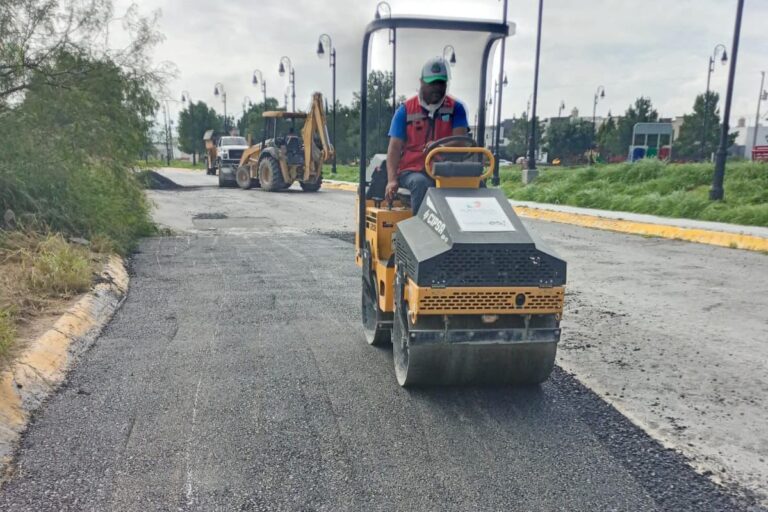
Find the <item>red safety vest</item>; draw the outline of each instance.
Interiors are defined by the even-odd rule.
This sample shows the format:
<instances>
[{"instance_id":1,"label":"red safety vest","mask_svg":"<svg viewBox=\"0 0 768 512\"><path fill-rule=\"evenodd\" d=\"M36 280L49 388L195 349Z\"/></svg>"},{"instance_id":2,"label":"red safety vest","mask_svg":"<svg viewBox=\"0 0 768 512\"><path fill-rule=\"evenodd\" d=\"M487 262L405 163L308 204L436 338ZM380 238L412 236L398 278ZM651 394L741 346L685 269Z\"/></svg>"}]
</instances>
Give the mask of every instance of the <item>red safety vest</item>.
<instances>
[{"instance_id":1,"label":"red safety vest","mask_svg":"<svg viewBox=\"0 0 768 512\"><path fill-rule=\"evenodd\" d=\"M398 169L398 175L407 171L424 171L426 155L423 150L428 143L452 135L453 131L453 122L455 103L453 98L446 96L442 105L438 110L434 118L429 118L427 111L421 105L418 96L414 96L405 102L407 120L406 139Z\"/></svg>"}]
</instances>

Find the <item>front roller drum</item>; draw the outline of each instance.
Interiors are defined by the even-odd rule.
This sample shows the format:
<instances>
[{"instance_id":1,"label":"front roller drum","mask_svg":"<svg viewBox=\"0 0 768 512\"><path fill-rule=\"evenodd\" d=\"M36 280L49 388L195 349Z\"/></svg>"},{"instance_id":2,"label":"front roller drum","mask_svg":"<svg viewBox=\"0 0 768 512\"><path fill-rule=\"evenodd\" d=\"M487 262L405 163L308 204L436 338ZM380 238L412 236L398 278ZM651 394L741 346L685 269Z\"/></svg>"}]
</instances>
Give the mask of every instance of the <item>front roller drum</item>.
<instances>
[{"instance_id":1,"label":"front roller drum","mask_svg":"<svg viewBox=\"0 0 768 512\"><path fill-rule=\"evenodd\" d=\"M375 282L371 286L364 277L362 283L362 320L365 337L368 344L374 346L386 346L390 344L391 338L391 322L379 308L377 299L378 295Z\"/></svg>"},{"instance_id":2,"label":"front roller drum","mask_svg":"<svg viewBox=\"0 0 768 512\"><path fill-rule=\"evenodd\" d=\"M491 340L483 342L459 342L415 343L411 341L410 330L414 327L410 322L406 304L402 300L400 288L396 282L395 312L392 333L393 357L396 376L399 384L404 387L419 386L452 385L515 384L528 385L537 384L547 380L554 366L557 347L557 342L535 342L495 343Z\"/></svg>"}]
</instances>

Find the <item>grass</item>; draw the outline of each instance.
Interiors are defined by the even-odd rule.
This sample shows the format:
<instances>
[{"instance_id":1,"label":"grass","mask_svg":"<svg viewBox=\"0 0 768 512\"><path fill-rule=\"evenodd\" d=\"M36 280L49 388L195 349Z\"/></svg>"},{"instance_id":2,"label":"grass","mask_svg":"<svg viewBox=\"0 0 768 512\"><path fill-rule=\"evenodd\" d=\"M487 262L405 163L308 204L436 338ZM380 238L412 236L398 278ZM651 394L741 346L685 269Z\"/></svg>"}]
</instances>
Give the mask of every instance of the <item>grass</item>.
<instances>
[{"instance_id":1,"label":"grass","mask_svg":"<svg viewBox=\"0 0 768 512\"><path fill-rule=\"evenodd\" d=\"M147 161L141 160L137 162L137 166L141 168L147 168L170 167L177 168L201 170L205 169L204 162L200 161L193 165L191 161L174 159L176 160L171 160L170 165L167 164L165 160L151 160Z\"/></svg>"},{"instance_id":2,"label":"grass","mask_svg":"<svg viewBox=\"0 0 768 512\"><path fill-rule=\"evenodd\" d=\"M332 175L330 166L326 165L323 171L323 177L327 179L350 182L358 182L359 170L358 166L346 165L337 165L337 173Z\"/></svg>"},{"instance_id":3,"label":"grass","mask_svg":"<svg viewBox=\"0 0 768 512\"><path fill-rule=\"evenodd\" d=\"M10 309L0 309L0 362L6 358L12 347L16 336L15 316Z\"/></svg>"},{"instance_id":4,"label":"grass","mask_svg":"<svg viewBox=\"0 0 768 512\"><path fill-rule=\"evenodd\" d=\"M508 198L528 201L692 219L768 227L768 165L748 162L729 162L726 169L724 201L710 201L708 197L714 165L697 163L669 164L650 160L634 163L626 163L589 167L555 169L545 167L534 184L526 186L521 183L521 170L517 167L505 167L500 170L501 186ZM339 166L337 176L327 174L327 178L345 181L357 181L358 169L350 166Z\"/></svg>"},{"instance_id":5,"label":"grass","mask_svg":"<svg viewBox=\"0 0 768 512\"><path fill-rule=\"evenodd\" d=\"M14 348L14 343L19 327L31 321L42 312L64 299L69 299L90 289L94 272L100 265L100 255L85 247L68 242L59 234L40 235L33 232L0 232L0 364L7 362Z\"/></svg>"}]
</instances>

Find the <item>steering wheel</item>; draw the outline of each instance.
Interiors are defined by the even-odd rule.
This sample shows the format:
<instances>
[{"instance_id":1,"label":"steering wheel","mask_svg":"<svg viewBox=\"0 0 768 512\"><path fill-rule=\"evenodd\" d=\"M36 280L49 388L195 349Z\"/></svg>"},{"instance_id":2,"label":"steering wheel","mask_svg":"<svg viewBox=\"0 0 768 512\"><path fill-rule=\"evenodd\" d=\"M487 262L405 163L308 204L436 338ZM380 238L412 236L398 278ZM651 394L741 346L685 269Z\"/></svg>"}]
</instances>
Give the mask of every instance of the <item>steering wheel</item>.
<instances>
[{"instance_id":1,"label":"steering wheel","mask_svg":"<svg viewBox=\"0 0 768 512\"><path fill-rule=\"evenodd\" d=\"M427 154L437 147L478 147L477 143L472 137L465 135L453 135L430 142L425 146L424 153ZM442 153L434 159L445 161L453 161L457 162L469 160L475 157L477 153L465 153L458 152L454 153Z\"/></svg>"}]
</instances>

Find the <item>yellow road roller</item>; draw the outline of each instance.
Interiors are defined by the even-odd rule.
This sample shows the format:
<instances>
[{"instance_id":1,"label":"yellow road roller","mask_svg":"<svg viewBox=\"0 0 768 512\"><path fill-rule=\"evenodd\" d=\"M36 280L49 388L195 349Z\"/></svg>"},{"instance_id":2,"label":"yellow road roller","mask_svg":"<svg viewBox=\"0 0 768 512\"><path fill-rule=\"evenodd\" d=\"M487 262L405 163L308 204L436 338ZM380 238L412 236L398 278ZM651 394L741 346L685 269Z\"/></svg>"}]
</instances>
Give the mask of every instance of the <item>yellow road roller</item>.
<instances>
[{"instance_id":1,"label":"yellow road roller","mask_svg":"<svg viewBox=\"0 0 768 512\"><path fill-rule=\"evenodd\" d=\"M494 155L467 136L453 136L431 142L426 146L425 172L435 181L415 215L411 211L404 189L392 201L385 200L386 171L383 167L366 176L367 77L370 36L378 30L414 29L485 32L489 35L482 55L477 138L484 141L486 76L491 47L510 32L508 24L483 21L391 17L374 20L366 29L362 50L360 172L357 204L356 262L362 270L362 320L364 333L369 345L392 346L396 379L401 386L496 384L536 384L547 380L554 366L565 294L566 262L533 238L513 210L502 190L483 186L494 169Z\"/></svg>"}]
</instances>

